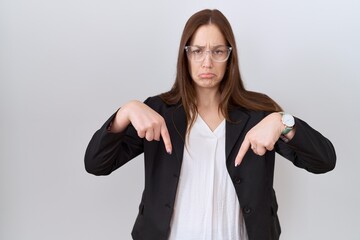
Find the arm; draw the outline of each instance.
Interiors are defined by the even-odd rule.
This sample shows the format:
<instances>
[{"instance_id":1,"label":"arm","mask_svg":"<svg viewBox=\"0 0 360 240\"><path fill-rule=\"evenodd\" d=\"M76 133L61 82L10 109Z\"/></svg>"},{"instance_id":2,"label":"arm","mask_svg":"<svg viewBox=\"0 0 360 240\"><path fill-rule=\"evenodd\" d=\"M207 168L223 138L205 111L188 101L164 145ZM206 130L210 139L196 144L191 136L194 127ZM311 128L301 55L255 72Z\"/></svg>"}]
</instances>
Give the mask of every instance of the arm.
<instances>
[{"instance_id":1,"label":"arm","mask_svg":"<svg viewBox=\"0 0 360 240\"><path fill-rule=\"evenodd\" d=\"M305 169L310 172L315 173L324 173L330 171L334 169L336 164L336 153L334 148L331 142L320 133L311 127L305 122L297 118L295 118L296 133L291 140L286 143L280 139L275 146L275 150L281 155L291 161L292 161L295 166Z\"/></svg>"},{"instance_id":2,"label":"arm","mask_svg":"<svg viewBox=\"0 0 360 240\"><path fill-rule=\"evenodd\" d=\"M150 141L163 139L167 151L171 154L172 148L168 131L163 117L146 104L149 99L144 103L137 101L132 101L126 104L121 108L94 134L87 148L85 155L85 167L88 172L97 175L107 175L130 160L143 152L143 138Z\"/></svg>"},{"instance_id":3,"label":"arm","mask_svg":"<svg viewBox=\"0 0 360 240\"><path fill-rule=\"evenodd\" d=\"M279 113L271 113L262 120L249 131L246 135L235 161L236 166L240 164L243 158L250 147L256 155L264 155L267 151L271 151L275 148L278 153L293 162L297 166L314 173L322 173L332 170L335 166L336 160L336 156L334 148L331 142L307 124L301 120L296 118L294 128L286 135L287 141L285 142L280 139L281 133L285 127L281 121L281 117Z\"/></svg>"},{"instance_id":4,"label":"arm","mask_svg":"<svg viewBox=\"0 0 360 240\"><path fill-rule=\"evenodd\" d=\"M117 113L115 113L106 121L100 129L95 132L88 145L85 154L85 168L87 172L96 175L107 175L143 152L143 139L138 137L136 131L132 125L129 125L121 132L116 133L109 131L110 126L113 125L114 120Z\"/></svg>"}]
</instances>

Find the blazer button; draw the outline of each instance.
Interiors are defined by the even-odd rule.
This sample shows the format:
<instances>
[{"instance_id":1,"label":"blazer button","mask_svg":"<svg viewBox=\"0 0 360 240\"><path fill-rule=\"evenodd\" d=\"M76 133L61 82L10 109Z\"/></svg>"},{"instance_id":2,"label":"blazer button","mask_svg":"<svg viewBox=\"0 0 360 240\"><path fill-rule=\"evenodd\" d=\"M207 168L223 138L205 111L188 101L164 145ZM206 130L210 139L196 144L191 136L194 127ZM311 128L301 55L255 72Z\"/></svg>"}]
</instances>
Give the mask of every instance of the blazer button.
<instances>
[{"instance_id":1,"label":"blazer button","mask_svg":"<svg viewBox=\"0 0 360 240\"><path fill-rule=\"evenodd\" d=\"M243 210L244 214L248 215L249 214L252 212L252 209L246 206L243 208Z\"/></svg>"},{"instance_id":2,"label":"blazer button","mask_svg":"<svg viewBox=\"0 0 360 240\"><path fill-rule=\"evenodd\" d=\"M241 183L241 178L237 177L234 178L234 183L239 184Z\"/></svg>"},{"instance_id":3,"label":"blazer button","mask_svg":"<svg viewBox=\"0 0 360 240\"><path fill-rule=\"evenodd\" d=\"M171 205L169 204L165 204L165 207L169 209L171 209Z\"/></svg>"}]
</instances>

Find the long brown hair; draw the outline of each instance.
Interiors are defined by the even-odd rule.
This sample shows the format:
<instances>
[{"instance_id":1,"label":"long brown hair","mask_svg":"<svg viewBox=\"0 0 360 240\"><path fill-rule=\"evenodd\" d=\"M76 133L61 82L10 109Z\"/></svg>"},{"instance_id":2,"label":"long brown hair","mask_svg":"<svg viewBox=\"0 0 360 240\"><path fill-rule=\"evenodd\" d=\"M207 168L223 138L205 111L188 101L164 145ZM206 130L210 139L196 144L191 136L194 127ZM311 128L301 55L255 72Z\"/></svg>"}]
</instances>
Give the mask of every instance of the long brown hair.
<instances>
[{"instance_id":1,"label":"long brown hair","mask_svg":"<svg viewBox=\"0 0 360 240\"><path fill-rule=\"evenodd\" d=\"M196 13L190 17L185 26L181 38L178 55L176 79L170 91L161 94L161 98L168 104L177 104L181 102L185 111L189 130L193 124L198 113L196 103L196 91L191 77L189 72L188 61L185 51L185 46L189 44L193 35L198 28L204 25L213 24L217 26L224 36L228 45L232 47L232 51L227 63L226 71L219 88L221 97L219 109L227 121L232 121L229 117L229 109L239 106L249 110L274 112L275 111L282 111L281 107L273 100L266 95L261 93L246 90L240 75L238 56L234 35L230 24L224 15L218 10L205 9Z\"/></svg>"}]
</instances>

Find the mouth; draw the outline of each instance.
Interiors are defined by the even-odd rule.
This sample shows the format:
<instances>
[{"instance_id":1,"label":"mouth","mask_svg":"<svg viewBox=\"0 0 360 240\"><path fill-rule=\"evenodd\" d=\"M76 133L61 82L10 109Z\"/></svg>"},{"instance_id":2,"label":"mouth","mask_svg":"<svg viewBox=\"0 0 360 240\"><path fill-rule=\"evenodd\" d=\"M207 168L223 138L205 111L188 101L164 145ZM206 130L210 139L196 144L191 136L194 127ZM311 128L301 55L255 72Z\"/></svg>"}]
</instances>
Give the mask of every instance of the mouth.
<instances>
[{"instance_id":1,"label":"mouth","mask_svg":"<svg viewBox=\"0 0 360 240\"><path fill-rule=\"evenodd\" d=\"M212 73L203 73L199 74L199 77L203 79L210 79L215 77L216 75Z\"/></svg>"}]
</instances>

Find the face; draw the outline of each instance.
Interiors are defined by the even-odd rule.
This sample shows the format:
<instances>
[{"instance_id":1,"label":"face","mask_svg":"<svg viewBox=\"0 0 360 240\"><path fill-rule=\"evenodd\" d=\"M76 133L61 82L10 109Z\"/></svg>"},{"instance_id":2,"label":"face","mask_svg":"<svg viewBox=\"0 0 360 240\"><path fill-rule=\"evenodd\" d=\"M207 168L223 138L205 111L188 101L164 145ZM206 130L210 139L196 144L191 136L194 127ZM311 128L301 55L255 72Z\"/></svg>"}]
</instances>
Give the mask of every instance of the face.
<instances>
[{"instance_id":1,"label":"face","mask_svg":"<svg viewBox=\"0 0 360 240\"><path fill-rule=\"evenodd\" d=\"M198 91L204 89L218 89L225 73L227 61L223 62L219 62L213 61L210 55L210 51L205 56L204 60L199 62L189 59L189 71L192 78ZM204 25L198 28L194 34L190 45L199 47L204 48L205 51L209 51L219 46L227 46L226 41L224 37L216 25L211 24L209 25Z\"/></svg>"}]
</instances>

